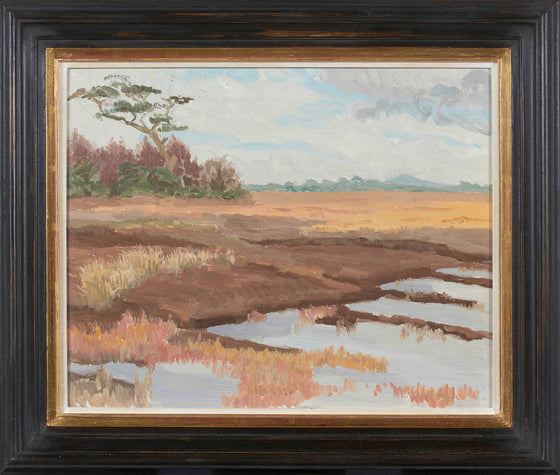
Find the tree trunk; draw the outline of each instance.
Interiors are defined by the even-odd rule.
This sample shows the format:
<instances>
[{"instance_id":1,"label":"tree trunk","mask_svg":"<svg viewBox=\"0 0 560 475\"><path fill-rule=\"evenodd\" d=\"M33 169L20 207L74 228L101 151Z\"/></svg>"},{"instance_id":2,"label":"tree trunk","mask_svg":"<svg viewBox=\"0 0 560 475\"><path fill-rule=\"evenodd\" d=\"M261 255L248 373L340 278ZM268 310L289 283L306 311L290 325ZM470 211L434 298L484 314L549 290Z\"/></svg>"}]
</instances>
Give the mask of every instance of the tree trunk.
<instances>
[{"instance_id":1,"label":"tree trunk","mask_svg":"<svg viewBox=\"0 0 560 475\"><path fill-rule=\"evenodd\" d=\"M166 149L164 144L158 136L154 134L149 134L150 138L152 139L156 146L160 154L164 159L166 167L172 172L173 172L175 168L178 161L177 157L170 155Z\"/></svg>"}]
</instances>

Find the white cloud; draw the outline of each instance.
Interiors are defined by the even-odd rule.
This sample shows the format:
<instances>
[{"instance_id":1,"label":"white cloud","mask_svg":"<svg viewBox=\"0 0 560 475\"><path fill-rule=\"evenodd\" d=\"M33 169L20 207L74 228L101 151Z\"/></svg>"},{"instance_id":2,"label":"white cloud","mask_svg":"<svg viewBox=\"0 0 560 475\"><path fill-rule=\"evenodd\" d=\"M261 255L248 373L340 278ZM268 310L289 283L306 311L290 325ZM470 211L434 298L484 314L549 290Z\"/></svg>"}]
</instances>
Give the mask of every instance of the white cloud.
<instances>
[{"instance_id":1,"label":"white cloud","mask_svg":"<svg viewBox=\"0 0 560 475\"><path fill-rule=\"evenodd\" d=\"M261 142L280 143L279 135L279 127L276 123L276 118L286 114L293 114L300 106L322 99L321 95L302 85L283 81L273 81L255 82L245 86L230 78L223 86L224 81L217 82L205 79L200 79L193 82L189 92L196 100L176 112L175 116L180 123L186 123L194 130L210 133L230 135L243 142Z\"/></svg>"}]
</instances>

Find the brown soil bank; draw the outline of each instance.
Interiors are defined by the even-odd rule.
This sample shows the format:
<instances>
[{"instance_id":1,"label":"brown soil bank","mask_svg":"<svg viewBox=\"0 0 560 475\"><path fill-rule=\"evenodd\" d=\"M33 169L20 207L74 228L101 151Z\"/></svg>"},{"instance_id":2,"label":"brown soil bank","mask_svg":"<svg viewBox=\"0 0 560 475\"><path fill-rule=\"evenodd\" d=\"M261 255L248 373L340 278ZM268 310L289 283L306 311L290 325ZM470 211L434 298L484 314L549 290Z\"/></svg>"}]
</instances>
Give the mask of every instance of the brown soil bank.
<instances>
[{"instance_id":1,"label":"brown soil bank","mask_svg":"<svg viewBox=\"0 0 560 475\"><path fill-rule=\"evenodd\" d=\"M125 310L145 311L154 316L174 319L182 328L201 329L220 323L245 320L249 311L265 312L316 305L340 304L379 297L382 293L378 285L396 280L434 275L437 268L469 266L489 269L491 209L488 194L375 192L319 193L252 193L252 200L246 201L161 199L144 197L125 198L79 199L69 201L68 266L69 325L96 321L102 325L117 321ZM130 289L114 300L111 308L97 312L87 307L80 289L80 268L93 259L109 261L136 245L159 246L166 254L178 247L207 247L233 250L236 263L229 267L216 262L202 268L186 270L179 274L157 275Z\"/></svg>"},{"instance_id":2,"label":"brown soil bank","mask_svg":"<svg viewBox=\"0 0 560 475\"><path fill-rule=\"evenodd\" d=\"M100 323L114 321L127 309L142 309L154 316L166 318L171 317L183 328L202 328L226 322L244 321L249 311L256 310L262 313L298 307L344 303L379 297L383 292L377 287L381 284L400 279L430 275L436 269L442 267L457 267L462 263L453 257L439 255L432 251L422 252L347 244L343 246L334 245L268 246L244 249L239 255L235 265L228 267L216 263L200 269L189 269L178 275L165 274L156 276L131 289L115 300L111 309L96 312L79 304L69 310L69 324L95 320ZM69 288L70 301L78 300L74 294L79 290Z\"/></svg>"},{"instance_id":3,"label":"brown soil bank","mask_svg":"<svg viewBox=\"0 0 560 475\"><path fill-rule=\"evenodd\" d=\"M440 331L445 335L453 335L463 340L468 341L493 338L492 332L475 330L465 327L452 325L399 315L390 316L380 315L364 312L354 311L343 305L337 306L337 314L332 316L324 317L317 320L317 323L340 326L350 329L354 327L359 322L375 322L396 325L409 325L419 330L427 329L433 331Z\"/></svg>"}]
</instances>

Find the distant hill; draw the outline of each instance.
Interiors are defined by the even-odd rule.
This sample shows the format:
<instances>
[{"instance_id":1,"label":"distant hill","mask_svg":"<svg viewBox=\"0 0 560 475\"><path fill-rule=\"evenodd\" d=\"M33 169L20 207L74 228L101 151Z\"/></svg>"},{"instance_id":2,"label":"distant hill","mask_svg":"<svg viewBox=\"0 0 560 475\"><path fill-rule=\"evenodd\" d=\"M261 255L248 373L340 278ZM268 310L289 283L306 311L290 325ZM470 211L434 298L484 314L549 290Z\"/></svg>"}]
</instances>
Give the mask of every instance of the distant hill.
<instances>
[{"instance_id":1,"label":"distant hill","mask_svg":"<svg viewBox=\"0 0 560 475\"><path fill-rule=\"evenodd\" d=\"M401 175L397 177L384 182L391 185L404 186L422 187L435 188L441 188L444 184L432 182L424 180L408 175Z\"/></svg>"},{"instance_id":2,"label":"distant hill","mask_svg":"<svg viewBox=\"0 0 560 475\"><path fill-rule=\"evenodd\" d=\"M301 184L291 182L287 182L283 184L269 183L265 185L257 185L245 184L244 188L249 191L274 191L297 192L321 192L344 191L366 191L370 190L385 191L401 191L424 192L432 191L441 192L454 192L487 193L491 192L491 186L483 186L466 182L462 182L458 185L449 185L422 180L409 175L402 175L395 178L385 181L370 179L367 180L357 176L355 176L351 179L342 178L335 182L330 180L324 180L320 182L311 179Z\"/></svg>"}]
</instances>

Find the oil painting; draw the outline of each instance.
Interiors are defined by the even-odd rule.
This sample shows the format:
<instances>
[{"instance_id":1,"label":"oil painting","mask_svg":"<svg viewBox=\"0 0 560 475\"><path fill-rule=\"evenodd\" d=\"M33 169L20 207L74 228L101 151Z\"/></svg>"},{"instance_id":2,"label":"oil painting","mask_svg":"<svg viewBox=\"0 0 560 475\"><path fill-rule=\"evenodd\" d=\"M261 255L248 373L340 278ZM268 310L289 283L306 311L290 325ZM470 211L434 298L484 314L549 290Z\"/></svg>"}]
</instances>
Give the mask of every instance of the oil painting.
<instances>
[{"instance_id":1,"label":"oil painting","mask_svg":"<svg viewBox=\"0 0 560 475\"><path fill-rule=\"evenodd\" d=\"M497 181L496 68L489 63L234 63L70 63L60 73L59 155L64 203L65 248L62 363L65 410L72 413L127 412L213 413L494 414L499 410L499 359L497 266L496 187Z\"/></svg>"}]
</instances>

